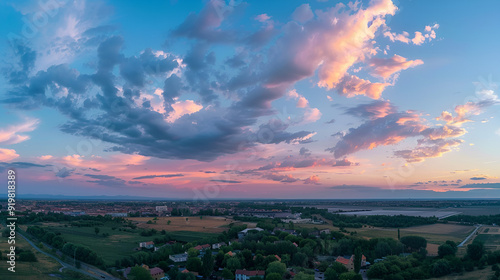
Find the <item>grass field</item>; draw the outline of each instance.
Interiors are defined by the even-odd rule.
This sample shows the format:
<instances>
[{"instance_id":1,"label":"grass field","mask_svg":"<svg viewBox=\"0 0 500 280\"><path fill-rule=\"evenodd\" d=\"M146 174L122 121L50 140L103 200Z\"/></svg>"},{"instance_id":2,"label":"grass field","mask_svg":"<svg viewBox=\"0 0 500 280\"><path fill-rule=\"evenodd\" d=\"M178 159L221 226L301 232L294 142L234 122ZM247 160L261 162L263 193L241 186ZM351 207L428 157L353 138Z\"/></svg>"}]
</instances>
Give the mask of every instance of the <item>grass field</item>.
<instances>
[{"instance_id":1,"label":"grass field","mask_svg":"<svg viewBox=\"0 0 500 280\"><path fill-rule=\"evenodd\" d=\"M54 260L33 249L22 237L18 236L17 235L15 247L22 249L29 249L34 252L39 262L21 262L17 261L16 264L15 273L10 272L6 269L9 267L5 259L0 262L0 279L35 279L39 280L58 279L55 277L49 275L54 274L60 275L59 269L62 266ZM5 252L11 245L7 243L5 238L2 238L2 242L0 242L0 248L3 258L7 257ZM4 229L1 225L0 227L0 232Z\"/></svg>"},{"instance_id":2,"label":"grass field","mask_svg":"<svg viewBox=\"0 0 500 280\"><path fill-rule=\"evenodd\" d=\"M203 216L200 220L200 216L193 216L191 217L160 217L155 220L153 218L147 217L127 218L130 220L136 222L138 227L143 228L153 228L157 230L176 231L189 231L193 232L216 233L220 233L226 230L229 224L233 223L238 224L233 219L222 217ZM148 221L157 222L152 224L147 224ZM171 224L167 224L169 220Z\"/></svg>"},{"instance_id":3,"label":"grass field","mask_svg":"<svg viewBox=\"0 0 500 280\"><path fill-rule=\"evenodd\" d=\"M100 255L106 263L113 265L115 261L138 252L134 249L139 246L139 242L151 241L155 238L164 236L159 233L152 236L141 236L140 232L147 228L155 228L161 230L155 227L148 227L156 225L146 224L147 220L138 224L138 228L134 230L120 231L115 223L107 223L103 226L99 226L99 234L95 235L95 227L74 227L64 223L43 223L39 226L50 228L51 231L61 233L61 236L68 242L79 244L86 246ZM167 228L166 230L172 238L179 241L188 242L196 241L205 238L213 237L217 235L216 233L202 232L201 223L194 227L185 227L192 230L197 229L201 232L185 230L180 226L176 226L172 229ZM104 232L110 235L107 237L103 237ZM26 225L21 228L26 231ZM189 217L189 218L194 220L195 217ZM173 217L177 219L182 217ZM115 230L111 229L116 226Z\"/></svg>"}]
</instances>

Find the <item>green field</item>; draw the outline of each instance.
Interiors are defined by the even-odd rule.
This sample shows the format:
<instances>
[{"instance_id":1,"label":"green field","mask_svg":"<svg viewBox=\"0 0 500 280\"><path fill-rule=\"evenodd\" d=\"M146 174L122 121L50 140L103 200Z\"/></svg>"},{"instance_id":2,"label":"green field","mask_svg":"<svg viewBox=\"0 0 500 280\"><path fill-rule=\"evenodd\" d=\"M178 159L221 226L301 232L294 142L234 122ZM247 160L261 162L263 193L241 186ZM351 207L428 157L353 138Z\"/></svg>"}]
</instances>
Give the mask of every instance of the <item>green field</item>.
<instances>
[{"instance_id":1,"label":"green field","mask_svg":"<svg viewBox=\"0 0 500 280\"><path fill-rule=\"evenodd\" d=\"M500 234L478 234L474 240L482 241L484 244L486 249L489 250L498 250L500 246Z\"/></svg>"},{"instance_id":2,"label":"green field","mask_svg":"<svg viewBox=\"0 0 500 280\"><path fill-rule=\"evenodd\" d=\"M153 241L155 238L164 236L159 233L155 235L145 237L140 235L142 229L138 229L123 231L119 231L118 226L115 230L111 229L116 226L115 222L99 226L99 234L96 236L94 227L73 227L69 225L66 227L64 223L52 223L49 225L40 225L56 233L60 233L65 241L86 246L100 255L106 263L113 265L116 260L120 260L124 257L138 252L134 249L138 247L140 242L149 241ZM205 238L217 236L217 234L213 234L200 232L180 231L176 232L169 232L169 235L174 239L179 241L188 242L196 241ZM102 237L103 232L110 235L107 237Z\"/></svg>"},{"instance_id":3,"label":"green field","mask_svg":"<svg viewBox=\"0 0 500 280\"><path fill-rule=\"evenodd\" d=\"M495 273L491 270L491 266L487 266L487 267L481 270L477 270L469 272L465 272L460 275L453 275L445 276L437 278L431 278L427 280L486 280Z\"/></svg>"}]
</instances>

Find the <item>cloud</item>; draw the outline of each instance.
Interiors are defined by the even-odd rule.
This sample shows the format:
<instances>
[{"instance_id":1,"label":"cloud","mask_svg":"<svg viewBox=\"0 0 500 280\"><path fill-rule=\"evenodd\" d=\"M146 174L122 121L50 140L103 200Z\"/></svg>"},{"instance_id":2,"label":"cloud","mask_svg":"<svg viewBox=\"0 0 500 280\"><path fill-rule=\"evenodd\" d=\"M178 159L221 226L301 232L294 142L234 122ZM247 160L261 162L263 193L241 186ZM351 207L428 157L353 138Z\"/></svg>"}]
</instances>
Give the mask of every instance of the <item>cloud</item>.
<instances>
[{"instance_id":1,"label":"cloud","mask_svg":"<svg viewBox=\"0 0 500 280\"><path fill-rule=\"evenodd\" d=\"M424 43L425 41L425 37L422 33L417 31L416 33L415 31L415 35L413 39L412 40L413 44L418 45L420 45Z\"/></svg>"},{"instance_id":2,"label":"cloud","mask_svg":"<svg viewBox=\"0 0 500 280\"><path fill-rule=\"evenodd\" d=\"M13 162L9 163L5 162L0 162L0 172L2 172L8 168L40 168L49 166L51 165L43 165L27 162ZM0 153L1 155L1 151Z\"/></svg>"},{"instance_id":3,"label":"cloud","mask_svg":"<svg viewBox=\"0 0 500 280\"><path fill-rule=\"evenodd\" d=\"M467 184L460 187L460 188L471 189L500 189L500 183L480 183L478 184Z\"/></svg>"},{"instance_id":4,"label":"cloud","mask_svg":"<svg viewBox=\"0 0 500 280\"><path fill-rule=\"evenodd\" d=\"M336 120L335 119L331 119L331 120L324 123L328 124L332 124L335 123Z\"/></svg>"},{"instance_id":5,"label":"cloud","mask_svg":"<svg viewBox=\"0 0 500 280\"><path fill-rule=\"evenodd\" d=\"M459 139L454 139L448 140L439 139L435 140L423 141L427 144L420 144L416 147L411 150L401 150L393 152L397 156L405 159L409 162L421 162L428 158L433 158L440 157L444 154L452 150L452 148L459 146L464 141Z\"/></svg>"},{"instance_id":6,"label":"cloud","mask_svg":"<svg viewBox=\"0 0 500 280\"><path fill-rule=\"evenodd\" d=\"M376 100L366 104L361 104L355 107L348 108L345 112L346 114L358 117L364 119L369 119L373 120L384 117L391 114L396 113L397 111L396 107L392 105L389 101Z\"/></svg>"},{"instance_id":7,"label":"cloud","mask_svg":"<svg viewBox=\"0 0 500 280\"><path fill-rule=\"evenodd\" d=\"M396 144L409 137L418 136L426 128L422 123L422 121L419 116L414 113L407 112L389 114L383 117L367 121L358 127L349 129L349 130L334 147L326 150L334 153L335 158L340 158L358 151L368 149L372 149L378 146L385 145L391 145Z\"/></svg>"},{"instance_id":8,"label":"cloud","mask_svg":"<svg viewBox=\"0 0 500 280\"><path fill-rule=\"evenodd\" d=\"M299 154L305 156L310 156L311 154L310 150L304 147L301 147L300 151L299 149Z\"/></svg>"},{"instance_id":9,"label":"cloud","mask_svg":"<svg viewBox=\"0 0 500 280\"><path fill-rule=\"evenodd\" d=\"M19 156L14 149L6 149L0 148L0 161L4 161L4 162L13 160L19 157Z\"/></svg>"},{"instance_id":10,"label":"cloud","mask_svg":"<svg viewBox=\"0 0 500 280\"><path fill-rule=\"evenodd\" d=\"M292 15L292 18L296 21L303 23L304 23L310 20L314 17L314 15L309 4L302 4L302 5L295 9L295 10Z\"/></svg>"},{"instance_id":11,"label":"cloud","mask_svg":"<svg viewBox=\"0 0 500 280\"><path fill-rule=\"evenodd\" d=\"M161 175L148 175L132 178L135 180L147 179L158 178L168 178L181 177L185 176L182 174L165 174Z\"/></svg>"},{"instance_id":12,"label":"cloud","mask_svg":"<svg viewBox=\"0 0 500 280\"><path fill-rule=\"evenodd\" d=\"M319 180L320 180L318 176L317 175L313 175L308 178L307 177L304 181L304 184L314 184L319 185Z\"/></svg>"},{"instance_id":13,"label":"cloud","mask_svg":"<svg viewBox=\"0 0 500 280\"><path fill-rule=\"evenodd\" d=\"M87 182L96 184L108 187L120 187L125 185L126 181L117 177L108 175L83 174L85 176L96 180L88 180Z\"/></svg>"},{"instance_id":14,"label":"cloud","mask_svg":"<svg viewBox=\"0 0 500 280\"><path fill-rule=\"evenodd\" d=\"M43 160L49 160L53 158L53 156L51 155L45 155L38 157L38 159Z\"/></svg>"},{"instance_id":15,"label":"cloud","mask_svg":"<svg viewBox=\"0 0 500 280\"><path fill-rule=\"evenodd\" d=\"M271 19L272 18L268 15L264 13L265 14L260 14L255 17L254 19L260 22L265 22Z\"/></svg>"},{"instance_id":16,"label":"cloud","mask_svg":"<svg viewBox=\"0 0 500 280\"><path fill-rule=\"evenodd\" d=\"M242 181L232 180L219 180L215 179L213 180L209 180L213 182L228 183L233 184L242 183Z\"/></svg>"},{"instance_id":17,"label":"cloud","mask_svg":"<svg viewBox=\"0 0 500 280\"><path fill-rule=\"evenodd\" d=\"M264 175L261 177L271 180L286 183L291 183L296 182L301 180L299 179L295 178L291 175L289 174L285 175L277 174L272 173L274 174L270 174Z\"/></svg>"},{"instance_id":18,"label":"cloud","mask_svg":"<svg viewBox=\"0 0 500 280\"><path fill-rule=\"evenodd\" d=\"M0 129L0 144L7 145L12 144L16 144L30 139L29 135L20 134L26 132L30 132L36 129L39 123L39 119L25 119L25 122L21 124L9 126L3 129Z\"/></svg>"},{"instance_id":19,"label":"cloud","mask_svg":"<svg viewBox=\"0 0 500 280\"><path fill-rule=\"evenodd\" d=\"M395 55L390 58L371 58L369 65L372 69L371 74L377 76L387 79L394 74L403 70L423 64L423 61L419 59L415 60L408 60L400 55Z\"/></svg>"},{"instance_id":20,"label":"cloud","mask_svg":"<svg viewBox=\"0 0 500 280\"><path fill-rule=\"evenodd\" d=\"M185 101L178 101L173 104L172 105L173 110L169 115L167 119L168 122L173 122L184 115L189 114L191 114L199 111L204 107L201 105L196 103L192 100L187 100Z\"/></svg>"},{"instance_id":21,"label":"cloud","mask_svg":"<svg viewBox=\"0 0 500 280\"><path fill-rule=\"evenodd\" d=\"M69 169L65 167L64 167L60 169L59 169L57 173L56 172L55 176L61 178L65 178L71 175L72 172L76 170L74 169Z\"/></svg>"},{"instance_id":22,"label":"cloud","mask_svg":"<svg viewBox=\"0 0 500 280\"><path fill-rule=\"evenodd\" d=\"M373 99L379 99L387 86L392 85L388 83L372 82L368 80L362 79L356 76L350 75L346 75L340 80L336 84L336 88L340 94L348 97L352 97L358 95L365 95Z\"/></svg>"},{"instance_id":23,"label":"cloud","mask_svg":"<svg viewBox=\"0 0 500 280\"><path fill-rule=\"evenodd\" d=\"M383 33L384 37L387 37L393 42L397 41L405 43L409 43L410 41L408 32L403 32L399 34L390 32L391 31L387 31Z\"/></svg>"}]
</instances>

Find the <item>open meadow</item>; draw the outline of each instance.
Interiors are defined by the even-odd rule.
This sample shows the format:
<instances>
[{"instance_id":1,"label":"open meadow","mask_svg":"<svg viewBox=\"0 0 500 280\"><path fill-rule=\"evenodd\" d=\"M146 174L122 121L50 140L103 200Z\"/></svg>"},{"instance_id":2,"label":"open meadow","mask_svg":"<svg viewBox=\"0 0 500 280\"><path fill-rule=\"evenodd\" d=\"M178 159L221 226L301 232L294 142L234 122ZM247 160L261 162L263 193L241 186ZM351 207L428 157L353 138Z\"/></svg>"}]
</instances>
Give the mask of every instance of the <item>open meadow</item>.
<instances>
[{"instance_id":1,"label":"open meadow","mask_svg":"<svg viewBox=\"0 0 500 280\"><path fill-rule=\"evenodd\" d=\"M155 220L150 217L142 217L126 218L136 223L139 228L151 229L155 229L159 231L164 230L171 232L181 231L184 232L186 231L208 233L220 233L228 229L229 224L233 223L238 224L242 223L235 221L230 218L218 216L192 216L188 217L159 217ZM244 223L250 226L254 223ZM151 221L149 225L147 221Z\"/></svg>"},{"instance_id":2,"label":"open meadow","mask_svg":"<svg viewBox=\"0 0 500 280\"><path fill-rule=\"evenodd\" d=\"M474 240L482 241L484 243L486 250L499 250L500 248L500 227L496 226L497 227L491 226L485 226L480 229L479 233L475 238Z\"/></svg>"}]
</instances>

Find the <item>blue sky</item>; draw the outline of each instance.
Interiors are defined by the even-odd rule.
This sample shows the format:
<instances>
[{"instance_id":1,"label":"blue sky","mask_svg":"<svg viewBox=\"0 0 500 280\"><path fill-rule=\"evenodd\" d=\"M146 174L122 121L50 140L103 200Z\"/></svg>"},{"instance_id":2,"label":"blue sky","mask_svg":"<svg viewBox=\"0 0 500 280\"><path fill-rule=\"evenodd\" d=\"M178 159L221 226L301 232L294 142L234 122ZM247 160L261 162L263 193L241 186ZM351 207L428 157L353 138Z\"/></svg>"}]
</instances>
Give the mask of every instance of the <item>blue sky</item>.
<instances>
[{"instance_id":1,"label":"blue sky","mask_svg":"<svg viewBox=\"0 0 500 280\"><path fill-rule=\"evenodd\" d=\"M318 1L151 1L146 3L115 1L24 1L1 1L0 51L3 55L0 100L0 169L17 168L22 185L20 193L79 195L135 195L150 196L151 192L167 197L185 198L278 197L286 198L419 197L498 197L500 169L498 141L500 134L498 86L500 41L495 37L500 21L495 13L500 3L494 1L445 3L428 1L394 2L387 0L354 2Z\"/></svg>"}]
</instances>

